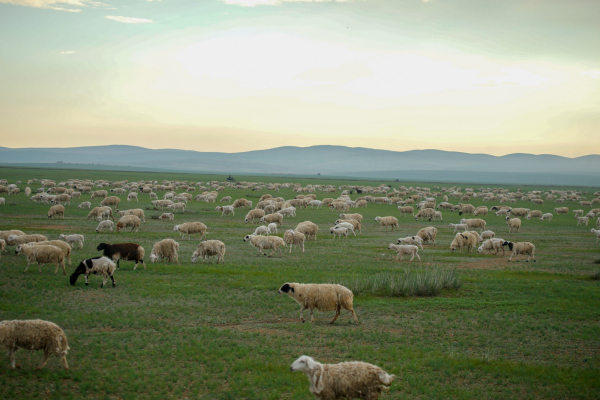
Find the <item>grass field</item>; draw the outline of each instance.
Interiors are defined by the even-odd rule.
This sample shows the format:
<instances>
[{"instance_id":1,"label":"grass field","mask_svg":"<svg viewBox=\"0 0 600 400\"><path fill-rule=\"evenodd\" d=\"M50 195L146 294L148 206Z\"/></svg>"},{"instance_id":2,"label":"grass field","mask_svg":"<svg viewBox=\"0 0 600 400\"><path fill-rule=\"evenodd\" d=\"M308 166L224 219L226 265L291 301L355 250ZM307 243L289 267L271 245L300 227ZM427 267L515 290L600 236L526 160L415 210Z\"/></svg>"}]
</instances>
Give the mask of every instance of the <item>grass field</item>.
<instances>
[{"instance_id":1,"label":"grass field","mask_svg":"<svg viewBox=\"0 0 600 400\"><path fill-rule=\"evenodd\" d=\"M414 399L596 399L600 398L600 281L592 278L600 269L600 246L588 227L577 226L572 214L554 216L553 222L525 220L519 233L509 234L503 219L490 213L485 219L498 238L535 243L537 263L508 263L508 257L450 252L449 245L454 235L447 224L461 219L456 213L444 212L444 222L428 222L400 216L395 206L369 204L367 209L350 210L364 215L362 235L334 241L328 232L339 213L327 210L299 209L295 219L285 219L278 236L307 219L319 224L318 241L307 241L305 254L295 248L291 254L258 257L255 249L241 240L257 226L244 223L245 210L238 210L235 216L221 217L214 204L190 202L185 214L177 214L173 223L150 218L161 213L151 209L148 196L140 194L140 203L127 203L123 195L120 209L143 208L147 216L138 233L95 233L96 221L86 220L88 210L77 209L77 204L90 199L88 194L68 205L64 220L49 220L46 216L49 206L32 202L23 195L6 197L6 206L0 206L0 230L17 229L57 239L60 233L81 233L87 238L83 250L72 250L73 265L66 268L69 276L81 259L99 255L95 248L99 242L139 242L146 250L147 270L125 261L114 275L118 286L99 289L100 277L91 276L88 288L81 278L73 288L66 277L47 264L38 274L36 264L24 273L26 261L9 246L0 261L0 320L41 318L55 322L66 332L71 349L67 357L71 368L67 373L53 357L42 371L35 371L43 353L19 350L16 355L22 369L10 370L7 356L0 357L0 399L69 398L148 399L185 398L230 399L311 399L305 374L290 372L289 365L303 353L327 364L355 360L372 363L397 376L385 399ZM299 306L286 295L277 295L277 289L285 282L320 283L366 280L378 274L431 273L440 269L456 272L462 287L431 297L396 297L367 292L353 297L360 324L355 324L345 310L334 325L327 324L334 313L316 313L316 324L299 322ZM12 183L33 178L78 179L223 181L226 176L100 171L79 171L0 168L0 176ZM172 226L185 221L200 221L208 225L208 239L219 239L227 245L224 265L189 262L199 240L180 240ZM420 262L398 263L387 245L430 225L438 227L438 246L425 246ZM180 242L180 265L148 262L153 242L170 237ZM239 180L274 182L380 185L375 181L338 181L315 178L235 177ZM392 215L399 217L400 232L381 231L374 217ZM218 196L246 197L256 203L263 193L228 189ZM552 213L554 202L539 206L522 201L515 205ZM271 194L289 199L297 195L289 188ZM429 187L451 185L390 182L395 188L402 184ZM340 196L318 191L317 199ZM494 205L473 198L472 205ZM549 189L523 186L522 191ZM578 203L565 203L571 209L580 208Z\"/></svg>"}]
</instances>

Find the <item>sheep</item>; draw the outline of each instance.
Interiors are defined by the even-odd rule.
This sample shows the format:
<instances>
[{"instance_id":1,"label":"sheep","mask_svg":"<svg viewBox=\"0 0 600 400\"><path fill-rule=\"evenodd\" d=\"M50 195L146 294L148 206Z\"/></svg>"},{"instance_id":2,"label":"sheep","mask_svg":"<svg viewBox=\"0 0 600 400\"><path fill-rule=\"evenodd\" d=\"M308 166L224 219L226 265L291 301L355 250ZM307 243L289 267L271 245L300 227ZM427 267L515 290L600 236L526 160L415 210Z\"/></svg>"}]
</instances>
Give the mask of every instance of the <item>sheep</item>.
<instances>
[{"instance_id":1,"label":"sheep","mask_svg":"<svg viewBox=\"0 0 600 400\"><path fill-rule=\"evenodd\" d=\"M270 232L268 227L264 225L262 225L257 227L252 235L259 235L268 236Z\"/></svg>"},{"instance_id":2,"label":"sheep","mask_svg":"<svg viewBox=\"0 0 600 400\"><path fill-rule=\"evenodd\" d=\"M52 204L59 203L65 203L66 205L70 205L71 196L67 194L59 194L61 195L56 195L51 201Z\"/></svg>"},{"instance_id":3,"label":"sheep","mask_svg":"<svg viewBox=\"0 0 600 400\"><path fill-rule=\"evenodd\" d=\"M220 202L224 202L231 203L232 199L230 196L227 196L223 197L220 201Z\"/></svg>"},{"instance_id":4,"label":"sheep","mask_svg":"<svg viewBox=\"0 0 600 400\"><path fill-rule=\"evenodd\" d=\"M103 288L110 276L114 288L116 285L113 275L116 269L116 264L106 257L94 257L94 258L82 260L79 265L70 277L70 284L74 286L79 276L83 274L85 277L85 285L88 286L88 278L90 274L99 275L103 275L103 280L99 288Z\"/></svg>"},{"instance_id":5,"label":"sheep","mask_svg":"<svg viewBox=\"0 0 600 400\"><path fill-rule=\"evenodd\" d=\"M69 348L66 335L62 329L52 322L37 319L35 320L5 320L0 322L0 343L8 349L8 353L11 369L20 368L16 363L16 351L20 348L31 350L44 350L43 362L37 367L38 370L43 368L46 364L50 356L54 354L59 358L65 370L69 369L66 357Z\"/></svg>"},{"instance_id":6,"label":"sheep","mask_svg":"<svg viewBox=\"0 0 600 400\"><path fill-rule=\"evenodd\" d=\"M449 223L449 227L454 228L453 234L454 233L460 230L467 231L468 227L467 224L462 223L458 224Z\"/></svg>"},{"instance_id":7,"label":"sheep","mask_svg":"<svg viewBox=\"0 0 600 400\"><path fill-rule=\"evenodd\" d=\"M306 237L302 232L297 232L293 230L286 230L283 239L287 246L288 244L290 254L294 245L298 245L304 253L304 244Z\"/></svg>"},{"instance_id":8,"label":"sheep","mask_svg":"<svg viewBox=\"0 0 600 400\"><path fill-rule=\"evenodd\" d=\"M579 216L583 216L584 210L580 209L578 210L573 210L574 216L576 219Z\"/></svg>"},{"instance_id":9,"label":"sheep","mask_svg":"<svg viewBox=\"0 0 600 400\"><path fill-rule=\"evenodd\" d=\"M504 239L498 238L493 238L491 239L485 240L482 244L478 249L479 254L480 253L484 253L484 252L489 254L493 250L495 255L496 254L501 250L502 250L502 254L504 257L504 250L505 250L503 245L504 241Z\"/></svg>"},{"instance_id":10,"label":"sheep","mask_svg":"<svg viewBox=\"0 0 600 400\"><path fill-rule=\"evenodd\" d=\"M239 199L236 199L232 205L235 208L239 208L244 207L245 209L252 208L252 202L247 200L243 198Z\"/></svg>"},{"instance_id":11,"label":"sheep","mask_svg":"<svg viewBox=\"0 0 600 400\"><path fill-rule=\"evenodd\" d=\"M103 251L103 255L114 261L115 259L117 262L117 268L121 268L119 264L121 259L127 261L135 261L134 271L137 267L140 261L146 271L146 266L143 258L145 254L144 248L138 244L134 243L120 243L112 244L102 242L97 247L97 251Z\"/></svg>"},{"instance_id":12,"label":"sheep","mask_svg":"<svg viewBox=\"0 0 600 400\"><path fill-rule=\"evenodd\" d=\"M418 247L414 245L401 245L395 244L391 243L393 244L389 244L388 249L396 250L397 254L396 261L402 261L402 255L412 255L411 259L408 261L411 262L414 258L416 256L420 262L420 257L418 254ZM400 260L398 259L400 256Z\"/></svg>"},{"instance_id":13,"label":"sheep","mask_svg":"<svg viewBox=\"0 0 600 400\"><path fill-rule=\"evenodd\" d=\"M539 218L543 215L542 211L538 210L534 210L530 211L526 218L528 220L530 220L532 218Z\"/></svg>"},{"instance_id":14,"label":"sheep","mask_svg":"<svg viewBox=\"0 0 600 400\"><path fill-rule=\"evenodd\" d=\"M534 252L535 254L535 247L532 243L528 242L519 242L515 243L507 241L503 242L503 246L508 246L509 250L513 252L510 257L508 261L510 262L513 256L517 255L517 263L519 254L527 254L529 258L525 261L528 262L531 257L533 257L533 261L536 262Z\"/></svg>"},{"instance_id":15,"label":"sheep","mask_svg":"<svg viewBox=\"0 0 600 400\"><path fill-rule=\"evenodd\" d=\"M29 245L39 246L44 245L50 245L55 246L61 249L64 255L64 257L68 259L70 265L72 264L70 256L71 254L71 246L63 241L59 240L48 240L50 241L33 242L26 244Z\"/></svg>"},{"instance_id":16,"label":"sheep","mask_svg":"<svg viewBox=\"0 0 600 400\"><path fill-rule=\"evenodd\" d=\"M170 209L174 211L179 210L183 213L185 210L186 204L184 203L174 203L167 206L167 209Z\"/></svg>"},{"instance_id":17,"label":"sheep","mask_svg":"<svg viewBox=\"0 0 600 400\"><path fill-rule=\"evenodd\" d=\"M207 240L199 244L196 250L193 254L191 259L192 263L196 262L198 258L202 258L202 264L206 260L210 261L210 256L218 256L217 265L220 261L224 265L224 255L226 250L225 245L222 241L216 240Z\"/></svg>"},{"instance_id":18,"label":"sheep","mask_svg":"<svg viewBox=\"0 0 600 400\"><path fill-rule=\"evenodd\" d=\"M105 198L101 201L100 206L113 206L118 207L118 206L120 202L121 201L119 197L115 196L110 196Z\"/></svg>"},{"instance_id":19,"label":"sheep","mask_svg":"<svg viewBox=\"0 0 600 400\"><path fill-rule=\"evenodd\" d=\"M307 204L311 206L311 209L314 209L315 206L317 209L321 208L323 204L322 201L318 200L312 200Z\"/></svg>"},{"instance_id":20,"label":"sheep","mask_svg":"<svg viewBox=\"0 0 600 400\"><path fill-rule=\"evenodd\" d=\"M192 234L199 234L201 239L203 238L206 239L207 230L207 226L200 222L188 222L182 224L176 225L173 229L173 231L181 233L181 238L184 239L186 233L188 236L188 240L190 240Z\"/></svg>"},{"instance_id":21,"label":"sheep","mask_svg":"<svg viewBox=\"0 0 600 400\"><path fill-rule=\"evenodd\" d=\"M557 214L568 214L569 210L569 208L567 207L557 207L559 208L554 208L554 212Z\"/></svg>"},{"instance_id":22,"label":"sheep","mask_svg":"<svg viewBox=\"0 0 600 400\"><path fill-rule=\"evenodd\" d=\"M399 210L401 214L409 214L412 216L414 216L414 208L410 206L398 206L398 210Z\"/></svg>"},{"instance_id":23,"label":"sheep","mask_svg":"<svg viewBox=\"0 0 600 400\"><path fill-rule=\"evenodd\" d=\"M221 211L222 212L221 216L226 216L224 215L232 214L234 217L235 215L235 211L234 213L235 208L232 206L218 206L214 209L217 211Z\"/></svg>"},{"instance_id":24,"label":"sheep","mask_svg":"<svg viewBox=\"0 0 600 400\"><path fill-rule=\"evenodd\" d=\"M340 237L345 236L346 240L347 238L349 229L345 227L342 227L338 225L339 226L331 227L329 232L333 234L333 238L335 239L336 235Z\"/></svg>"},{"instance_id":25,"label":"sheep","mask_svg":"<svg viewBox=\"0 0 600 400\"><path fill-rule=\"evenodd\" d=\"M245 223L254 222L255 219L260 219L265 216L265 214L264 210L258 209L254 209L249 211L245 218Z\"/></svg>"},{"instance_id":26,"label":"sheep","mask_svg":"<svg viewBox=\"0 0 600 400\"><path fill-rule=\"evenodd\" d=\"M282 208L277 212L285 217L296 217L296 208L292 206L289 207L283 208Z\"/></svg>"},{"instance_id":27,"label":"sheep","mask_svg":"<svg viewBox=\"0 0 600 400\"><path fill-rule=\"evenodd\" d=\"M63 274L66 275L65 265L64 262L65 256L62 249L53 245L47 245L35 246L31 244L19 244L16 248L15 253L17 254L24 253L27 259L27 266L24 272L27 272L29 265L34 262L38 262L38 269L41 274L41 264L52 263L56 265L55 273L56 275L60 264L62 266Z\"/></svg>"},{"instance_id":28,"label":"sheep","mask_svg":"<svg viewBox=\"0 0 600 400\"><path fill-rule=\"evenodd\" d=\"M588 225L589 217L581 217L577 216L575 217L578 222L577 225L578 226L583 223L585 222L586 227Z\"/></svg>"},{"instance_id":29,"label":"sheep","mask_svg":"<svg viewBox=\"0 0 600 400\"><path fill-rule=\"evenodd\" d=\"M545 213L540 217L540 221L546 220L551 221L552 221L553 215L552 213Z\"/></svg>"},{"instance_id":30,"label":"sheep","mask_svg":"<svg viewBox=\"0 0 600 400\"><path fill-rule=\"evenodd\" d=\"M432 208L423 208L414 216L415 220L419 220L419 218L423 219L424 218L430 220L434 216L435 212L436 211Z\"/></svg>"},{"instance_id":31,"label":"sheep","mask_svg":"<svg viewBox=\"0 0 600 400\"><path fill-rule=\"evenodd\" d=\"M511 234L512 230L516 230L516 232L518 232L521 225L521 220L518 218L513 218L511 219L508 215L506 218L506 222L509 228L509 234L510 232Z\"/></svg>"},{"instance_id":32,"label":"sheep","mask_svg":"<svg viewBox=\"0 0 600 400\"><path fill-rule=\"evenodd\" d=\"M490 230L486 230L488 231L483 231L481 234L481 238L485 240L486 239L490 239L495 237L495 232L494 232Z\"/></svg>"},{"instance_id":33,"label":"sheep","mask_svg":"<svg viewBox=\"0 0 600 400\"><path fill-rule=\"evenodd\" d=\"M276 223L280 226L282 225L283 221L283 215L279 213L273 213L275 214L266 215L262 217L261 216L260 223L268 223L266 224L272 223Z\"/></svg>"},{"instance_id":34,"label":"sheep","mask_svg":"<svg viewBox=\"0 0 600 400\"><path fill-rule=\"evenodd\" d=\"M83 247L84 239L84 235L74 234L70 235L60 234L59 239L63 240L66 242L73 248L75 243L78 243L81 250Z\"/></svg>"},{"instance_id":35,"label":"sheep","mask_svg":"<svg viewBox=\"0 0 600 400\"><path fill-rule=\"evenodd\" d=\"M337 225L343 223L347 223L352 225L354 231L358 230L360 234L362 234L361 230L362 226L361 222L357 221L358 220L346 219L338 219L340 220L336 220L335 223Z\"/></svg>"},{"instance_id":36,"label":"sheep","mask_svg":"<svg viewBox=\"0 0 600 400\"><path fill-rule=\"evenodd\" d=\"M423 252L423 239L422 239L418 236L408 236L410 237L400 238L397 240L397 244L412 245L418 246Z\"/></svg>"},{"instance_id":37,"label":"sheep","mask_svg":"<svg viewBox=\"0 0 600 400\"><path fill-rule=\"evenodd\" d=\"M291 366L291 372L300 371L305 372L310 382L310 392L322 400L346 399L357 398L368 400L376 400L384 390L388 390L394 379L395 375L390 375L380 368L374 365L358 361L335 364L322 364L315 361L310 357L302 355Z\"/></svg>"},{"instance_id":38,"label":"sheep","mask_svg":"<svg viewBox=\"0 0 600 400\"><path fill-rule=\"evenodd\" d=\"M460 207L459 215L466 214L472 214L475 212L475 208L473 205L469 204L461 204Z\"/></svg>"},{"instance_id":39,"label":"sheep","mask_svg":"<svg viewBox=\"0 0 600 400\"><path fill-rule=\"evenodd\" d=\"M278 233L277 228L278 227L277 223L269 223L268 225L269 233L272 234L276 234Z\"/></svg>"},{"instance_id":40,"label":"sheep","mask_svg":"<svg viewBox=\"0 0 600 400\"><path fill-rule=\"evenodd\" d=\"M399 226L397 218L390 216L382 217L379 216L375 217L375 221L378 221L380 224L380 232L384 226L389 226L391 227L391 231L393 231L395 226L399 231Z\"/></svg>"},{"instance_id":41,"label":"sheep","mask_svg":"<svg viewBox=\"0 0 600 400\"><path fill-rule=\"evenodd\" d=\"M47 241L48 239L46 236L38 234L22 235L18 235L13 234L6 238L6 244L10 246L17 246L21 244L25 244L34 242L38 242Z\"/></svg>"},{"instance_id":42,"label":"sheep","mask_svg":"<svg viewBox=\"0 0 600 400\"><path fill-rule=\"evenodd\" d=\"M275 236L263 236L247 235L243 240L244 242L248 242L258 250L258 257L262 254L263 249L271 249L273 250L269 256L270 258L275 251L279 251L281 257L283 256L279 247L281 246L285 247L286 245L283 239L279 237ZM265 257L268 254L264 253Z\"/></svg>"},{"instance_id":43,"label":"sheep","mask_svg":"<svg viewBox=\"0 0 600 400\"><path fill-rule=\"evenodd\" d=\"M171 239L164 239L154 244L150 255L150 259L153 264L158 261L162 261L165 259L169 262L175 261L178 265L179 263L178 259L179 243Z\"/></svg>"},{"instance_id":44,"label":"sheep","mask_svg":"<svg viewBox=\"0 0 600 400\"><path fill-rule=\"evenodd\" d=\"M508 211L508 212L511 216L516 217L526 217L526 216L530 211L529 209L525 208L513 208Z\"/></svg>"},{"instance_id":45,"label":"sheep","mask_svg":"<svg viewBox=\"0 0 600 400\"><path fill-rule=\"evenodd\" d=\"M157 208L161 208L161 211L164 211L164 208L169 206L170 205L174 204L174 202L170 200L154 200L150 202L152 203L151 204Z\"/></svg>"},{"instance_id":46,"label":"sheep","mask_svg":"<svg viewBox=\"0 0 600 400\"><path fill-rule=\"evenodd\" d=\"M159 220L166 221L173 221L174 219L174 214L172 213L164 213L158 217Z\"/></svg>"},{"instance_id":47,"label":"sheep","mask_svg":"<svg viewBox=\"0 0 600 400\"><path fill-rule=\"evenodd\" d=\"M105 229L110 229L110 232L113 232L114 224L112 221L108 220L105 220L100 222L96 229L96 232L99 233L99 232L104 230Z\"/></svg>"},{"instance_id":48,"label":"sheep","mask_svg":"<svg viewBox=\"0 0 600 400\"><path fill-rule=\"evenodd\" d=\"M6 245L6 241L2 239L0 239L0 259L1 257L1 253L4 252L8 252L5 249Z\"/></svg>"},{"instance_id":49,"label":"sheep","mask_svg":"<svg viewBox=\"0 0 600 400\"><path fill-rule=\"evenodd\" d=\"M598 241L600 238L600 230L592 228L591 231L593 233L597 236L597 239L596 243L598 243Z\"/></svg>"},{"instance_id":50,"label":"sheep","mask_svg":"<svg viewBox=\"0 0 600 400\"><path fill-rule=\"evenodd\" d=\"M130 192L127 197L127 201L130 202L130 201L135 199L136 202L138 202L138 194L135 192Z\"/></svg>"},{"instance_id":51,"label":"sheep","mask_svg":"<svg viewBox=\"0 0 600 400\"><path fill-rule=\"evenodd\" d=\"M462 252L462 247L466 247L468 253L472 251L476 246L478 241L478 237L477 237L470 232L465 232L463 233L458 233L455 237L450 246L451 251L454 252L456 248L459 248L459 252Z\"/></svg>"},{"instance_id":52,"label":"sheep","mask_svg":"<svg viewBox=\"0 0 600 400\"><path fill-rule=\"evenodd\" d=\"M443 221L443 217L442 212L438 211L434 211L434 213L432 217L431 216L430 221L435 221L436 219L440 221Z\"/></svg>"},{"instance_id":53,"label":"sheep","mask_svg":"<svg viewBox=\"0 0 600 400\"><path fill-rule=\"evenodd\" d=\"M339 217L340 219L344 219L346 220L351 219L359 221L362 225L363 216L361 214L355 213L353 214L340 214Z\"/></svg>"},{"instance_id":54,"label":"sheep","mask_svg":"<svg viewBox=\"0 0 600 400\"><path fill-rule=\"evenodd\" d=\"M117 228L117 232L119 232L123 229L129 227L131 227L131 232L136 231L134 232L138 232L139 227L141 223L141 219L134 215L127 215L122 217L121 217L117 223L116 228Z\"/></svg>"},{"instance_id":55,"label":"sheep","mask_svg":"<svg viewBox=\"0 0 600 400\"><path fill-rule=\"evenodd\" d=\"M421 238L423 242L423 244L428 243L430 239L431 240L435 246L436 242L435 239L437 235L437 229L434 227L426 227L419 230L416 235L417 236Z\"/></svg>"},{"instance_id":56,"label":"sheep","mask_svg":"<svg viewBox=\"0 0 600 400\"><path fill-rule=\"evenodd\" d=\"M48 218L57 217L62 217L64 218L65 207L59 204L51 206L47 214Z\"/></svg>"},{"instance_id":57,"label":"sheep","mask_svg":"<svg viewBox=\"0 0 600 400\"><path fill-rule=\"evenodd\" d=\"M26 234L23 231L19 230L7 230L5 231L0 231L0 239L2 239L6 241L10 236L22 236Z\"/></svg>"},{"instance_id":58,"label":"sheep","mask_svg":"<svg viewBox=\"0 0 600 400\"><path fill-rule=\"evenodd\" d=\"M344 227L346 228L353 233L354 236L356 236L355 231L354 224L352 223L353 222L359 224L358 223L358 221L348 220L352 222L348 222L337 220L335 224L335 227Z\"/></svg>"},{"instance_id":59,"label":"sheep","mask_svg":"<svg viewBox=\"0 0 600 400\"><path fill-rule=\"evenodd\" d=\"M329 204L328 205L328 206L331 210L332 211L336 210L347 211L351 208L350 207L346 202L342 201L334 201L333 203Z\"/></svg>"},{"instance_id":60,"label":"sheep","mask_svg":"<svg viewBox=\"0 0 600 400\"><path fill-rule=\"evenodd\" d=\"M305 221L298 224L295 229L296 232L300 232L304 234L305 235L307 240L314 239L316 242L317 238L318 230L318 225L310 221Z\"/></svg>"},{"instance_id":61,"label":"sheep","mask_svg":"<svg viewBox=\"0 0 600 400\"><path fill-rule=\"evenodd\" d=\"M280 294L286 293L298 303L302 307L300 313L300 321L305 322L302 315L304 310L310 309L311 323L314 323L314 318L313 311L316 309L321 312L330 311L336 311L334 318L328 323L333 324L339 316L342 308L348 311L353 315L355 322L359 323L357 316L353 309L353 295L352 291L342 285L334 284L314 284L284 283L277 292Z\"/></svg>"},{"instance_id":62,"label":"sheep","mask_svg":"<svg viewBox=\"0 0 600 400\"><path fill-rule=\"evenodd\" d=\"M485 228L487 222L481 219L461 219L460 223L462 224L466 224L468 228L472 229L475 228L480 228L482 233Z\"/></svg>"},{"instance_id":63,"label":"sheep","mask_svg":"<svg viewBox=\"0 0 600 400\"><path fill-rule=\"evenodd\" d=\"M140 209L121 210L117 209L116 208L116 212L120 214L121 216L134 215L138 217L142 222L146 222L145 219L145 215L144 210ZM105 211L107 211L112 210L108 207L107 206L108 210Z\"/></svg>"},{"instance_id":64,"label":"sheep","mask_svg":"<svg viewBox=\"0 0 600 400\"><path fill-rule=\"evenodd\" d=\"M477 208L473 214L475 216L480 216L478 215L485 216L488 214L488 208L485 206L481 206Z\"/></svg>"},{"instance_id":65,"label":"sheep","mask_svg":"<svg viewBox=\"0 0 600 400\"><path fill-rule=\"evenodd\" d=\"M87 201L85 202L81 202L83 203L79 204L78 208L81 209L86 208L90 209L91 207L91 202Z\"/></svg>"}]
</instances>

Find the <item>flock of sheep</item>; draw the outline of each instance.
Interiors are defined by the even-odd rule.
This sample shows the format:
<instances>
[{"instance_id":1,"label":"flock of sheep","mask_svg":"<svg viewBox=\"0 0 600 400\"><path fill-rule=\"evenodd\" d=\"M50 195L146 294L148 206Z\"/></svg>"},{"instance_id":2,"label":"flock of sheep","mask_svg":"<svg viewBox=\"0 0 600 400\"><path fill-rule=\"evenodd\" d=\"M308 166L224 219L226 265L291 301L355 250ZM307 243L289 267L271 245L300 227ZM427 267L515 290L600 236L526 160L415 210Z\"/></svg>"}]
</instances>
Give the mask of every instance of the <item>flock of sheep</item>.
<instances>
[{"instance_id":1,"label":"flock of sheep","mask_svg":"<svg viewBox=\"0 0 600 400\"><path fill-rule=\"evenodd\" d=\"M367 208L370 203L397 206L400 218L410 215L416 220L443 221L442 210L475 217L484 217L491 213L505 220L509 233L519 232L523 218L552 221L553 214L509 205L521 200L543 205L544 200L558 203L578 202L582 209L572 210L578 226L596 218L596 228L600 228L600 209L591 207L600 203L600 191L589 202L581 192L552 190L543 194L539 191L513 192L503 189L440 188L437 193L428 188L414 187L393 189L389 186L369 187L310 185L211 182L120 182L77 180L56 183L51 180L29 180L28 185L38 184L37 193L32 196L30 186L23 191L33 201L50 205L47 218L63 218L71 201L87 194L102 201L92 209L92 201L81 202L78 207L90 210L86 218L99 221L96 232L129 229L137 232L146 220L143 209L120 210L121 195L126 195L127 202L139 201L138 194L147 195L156 209L172 211L160 214L160 221L174 221L176 212L184 213L189 200L216 203L220 192L227 188L262 190L277 192L282 188L289 188L300 194L289 200L264 194L256 204L244 198L234 200L228 195L219 200L227 205L215 206L222 217L235 216L235 210L245 209L244 223L263 223L242 239L257 250L258 255L272 256L277 250L282 258L281 249L299 247L304 253L306 241L317 240L319 225L306 220L278 236L278 230L286 218L295 218L299 208L329 208L338 217L329 229L332 238L347 239L349 235L362 234L363 214L349 212L351 208ZM373 365L361 362L352 362L333 365L321 364L307 356L302 356L291 365L292 371L305 371L310 381L310 392L322 399L349 398L375 399L392 384L394 376ZM8 348L11 367L15 368L15 353L18 348L44 351L43 367L50 355L55 354L68 370L66 355L69 349L65 333L55 323L39 320L0 322L0 343ZM0 232L0 254L8 246L14 246L16 254L23 254L28 264L37 263L40 273L42 264L53 264L66 275L65 260L71 265L71 250L84 247L85 238L82 234L60 235L58 240L49 240L46 236L13 229ZM486 229L486 221L481 218L462 218L459 222L448 224L455 234L449 249L470 252L476 249L483 254L496 254L508 248L511 253L509 260L520 255L535 259L535 246L529 242L512 242L496 237L496 233ZM344 308L359 322L353 307L353 293L344 286L332 284L287 283L281 286L279 293L288 295L301 306L300 319L304 323L303 311L309 310L314 323L313 311L335 311L334 323ZM90 274L103 276L102 287L110 280L115 287L114 273L119 267L120 260L135 261L135 270L140 262L145 269L145 249L137 243L99 243L97 249L103 256L82 260L70 277L70 284L75 285L79 276L84 274L86 286ZM224 263L226 244L219 240L207 240L208 227L203 222L184 222L174 226L173 231L179 233L182 240L195 236L201 240L191 258L193 264L200 258L204 262L215 256L218 263ZM396 260L401 261L403 256L420 259L419 252L425 244L435 245L438 229L432 225L419 230L415 235L401 238L387 247L396 252ZM150 262L179 262L179 242L169 238L154 243L150 255ZM399 219L394 216L376 216L375 220L381 228L400 229ZM0 192L13 196L20 196L20 182L13 184L0 180ZM472 197L499 204L491 207L481 206L476 208L469 203ZM341 190L339 196L317 200L316 192L336 193ZM554 208L555 214L569 214L568 206ZM461 199L457 205L449 203L450 198ZM600 229L591 229L596 236L600 240ZM191 193L197 190L203 192L194 197ZM360 196L353 200L349 196L355 193ZM158 198L158 192L164 192L162 200ZM5 198L0 198L0 205L6 204ZM586 214L583 207L590 207Z\"/></svg>"}]
</instances>

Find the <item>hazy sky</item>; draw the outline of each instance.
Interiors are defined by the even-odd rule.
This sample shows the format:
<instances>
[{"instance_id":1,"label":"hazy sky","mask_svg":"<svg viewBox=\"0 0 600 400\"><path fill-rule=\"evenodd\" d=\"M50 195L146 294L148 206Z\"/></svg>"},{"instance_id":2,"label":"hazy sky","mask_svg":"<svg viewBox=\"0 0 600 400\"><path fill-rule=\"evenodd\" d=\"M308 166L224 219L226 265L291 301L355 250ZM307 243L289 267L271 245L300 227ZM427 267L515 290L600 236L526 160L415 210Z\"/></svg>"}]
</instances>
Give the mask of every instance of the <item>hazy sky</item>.
<instances>
[{"instance_id":1,"label":"hazy sky","mask_svg":"<svg viewBox=\"0 0 600 400\"><path fill-rule=\"evenodd\" d=\"M502 155L516 152L557 154L572 157L600 152L600 0L314 0L105 0L0 0L0 145L8 147L69 147L85 145L126 144L148 147L233 152L277 147L326 144L394 150L437 149Z\"/></svg>"}]
</instances>

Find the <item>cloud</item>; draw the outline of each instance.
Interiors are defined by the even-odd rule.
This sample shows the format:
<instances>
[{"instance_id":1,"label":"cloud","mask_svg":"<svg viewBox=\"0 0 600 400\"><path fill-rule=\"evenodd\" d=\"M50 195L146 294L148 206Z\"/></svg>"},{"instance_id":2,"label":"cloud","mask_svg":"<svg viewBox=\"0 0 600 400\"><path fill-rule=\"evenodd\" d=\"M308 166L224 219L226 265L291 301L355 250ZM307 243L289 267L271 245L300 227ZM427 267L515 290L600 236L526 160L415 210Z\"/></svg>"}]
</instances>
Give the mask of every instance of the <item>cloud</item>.
<instances>
[{"instance_id":1,"label":"cloud","mask_svg":"<svg viewBox=\"0 0 600 400\"><path fill-rule=\"evenodd\" d=\"M29 7L71 12L79 12L81 11L80 7L105 7L107 4L91 0L0 0L0 3L4 3Z\"/></svg>"},{"instance_id":2,"label":"cloud","mask_svg":"<svg viewBox=\"0 0 600 400\"><path fill-rule=\"evenodd\" d=\"M104 18L112 20L119 22L131 24L149 23L153 23L155 22L149 19L140 18L136 18L120 16L105 16Z\"/></svg>"},{"instance_id":3,"label":"cloud","mask_svg":"<svg viewBox=\"0 0 600 400\"><path fill-rule=\"evenodd\" d=\"M587 76L593 79L600 79L600 71L586 71L582 72L578 75Z\"/></svg>"},{"instance_id":4,"label":"cloud","mask_svg":"<svg viewBox=\"0 0 600 400\"><path fill-rule=\"evenodd\" d=\"M308 2L312 3L323 2L351 2L354 0L221 0L226 4L243 6L250 7L254 7L258 5L272 5L270 6L280 5L284 3L289 3Z\"/></svg>"},{"instance_id":5,"label":"cloud","mask_svg":"<svg viewBox=\"0 0 600 400\"><path fill-rule=\"evenodd\" d=\"M62 51L58 54L72 54L76 53L76 51Z\"/></svg>"}]
</instances>

